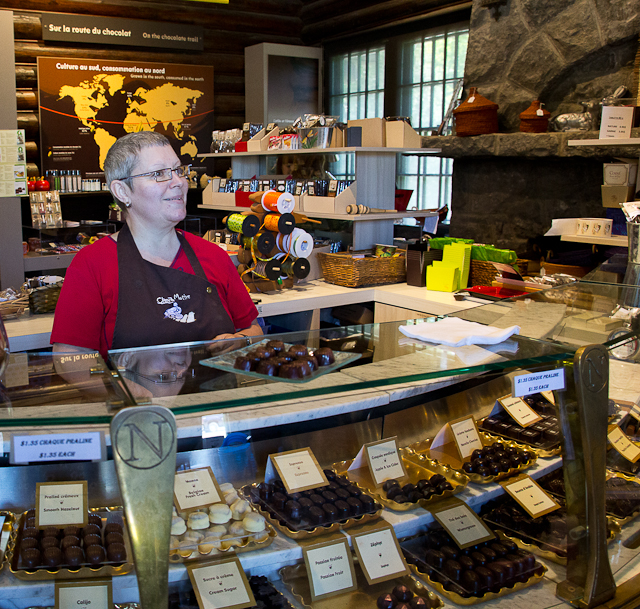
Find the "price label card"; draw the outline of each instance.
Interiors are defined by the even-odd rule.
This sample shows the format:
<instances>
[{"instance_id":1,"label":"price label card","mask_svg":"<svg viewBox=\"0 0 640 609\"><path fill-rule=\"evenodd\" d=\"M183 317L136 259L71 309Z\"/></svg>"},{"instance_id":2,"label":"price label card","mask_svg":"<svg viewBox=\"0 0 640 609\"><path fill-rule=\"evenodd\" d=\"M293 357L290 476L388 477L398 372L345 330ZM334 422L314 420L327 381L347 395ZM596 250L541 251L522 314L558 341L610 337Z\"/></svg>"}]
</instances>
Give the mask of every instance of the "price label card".
<instances>
[{"instance_id":1,"label":"price label card","mask_svg":"<svg viewBox=\"0 0 640 609\"><path fill-rule=\"evenodd\" d=\"M351 536L354 548L368 583L373 584L405 575L409 572L398 543L393 528L387 526L383 528Z\"/></svg>"},{"instance_id":2,"label":"price label card","mask_svg":"<svg viewBox=\"0 0 640 609\"><path fill-rule=\"evenodd\" d=\"M443 526L453 539L460 549L461 549L496 538L491 531L477 515L464 503L454 499L443 502L438 505L437 511L432 508L431 511L436 520Z\"/></svg>"},{"instance_id":3,"label":"price label card","mask_svg":"<svg viewBox=\"0 0 640 609\"><path fill-rule=\"evenodd\" d=\"M299 449L271 455L268 457L264 480L268 482L276 478L276 471L289 494L328 485L328 481L310 448Z\"/></svg>"},{"instance_id":4,"label":"price label card","mask_svg":"<svg viewBox=\"0 0 640 609\"><path fill-rule=\"evenodd\" d=\"M529 514L534 519L554 511L560 508L560 505L543 489L532 479L527 475L521 475L514 479L510 479L502 484L507 493L513 497Z\"/></svg>"},{"instance_id":5,"label":"price label card","mask_svg":"<svg viewBox=\"0 0 640 609\"><path fill-rule=\"evenodd\" d=\"M616 138L630 138L633 124L634 107L630 106L603 106L600 126L599 139Z\"/></svg>"},{"instance_id":6,"label":"price label card","mask_svg":"<svg viewBox=\"0 0 640 609\"><path fill-rule=\"evenodd\" d=\"M531 394L549 391L565 389L565 377L564 368L557 368L555 369L514 376L512 379L512 395L515 397L524 397Z\"/></svg>"},{"instance_id":7,"label":"price label card","mask_svg":"<svg viewBox=\"0 0 640 609\"><path fill-rule=\"evenodd\" d=\"M303 548L303 553L308 575L312 599L313 603L318 600L356 590L357 585L351 552L346 539L342 538Z\"/></svg>"},{"instance_id":8,"label":"price label card","mask_svg":"<svg viewBox=\"0 0 640 609\"><path fill-rule=\"evenodd\" d=\"M371 477L376 487L380 487L385 480L396 479L402 479L407 477L406 471L398 450L397 437L393 437L366 444L361 448L358 454L347 471L354 471L368 465Z\"/></svg>"},{"instance_id":9,"label":"price label card","mask_svg":"<svg viewBox=\"0 0 640 609\"><path fill-rule=\"evenodd\" d=\"M518 397L506 396L498 399L498 401L505 411L511 416L513 420L521 426L526 427L543 419L542 417L531 408L522 398Z\"/></svg>"},{"instance_id":10,"label":"price label card","mask_svg":"<svg viewBox=\"0 0 640 609\"><path fill-rule=\"evenodd\" d=\"M243 569L237 556L223 561L204 564L199 562L196 567L192 564L187 566L188 573L198 600L198 604L201 609L241 609L254 606L256 602Z\"/></svg>"},{"instance_id":11,"label":"price label card","mask_svg":"<svg viewBox=\"0 0 640 609\"><path fill-rule=\"evenodd\" d=\"M210 467L205 468L183 471L176 474L174 484L174 503L178 511L185 511L201 507L220 502L223 496L213 473Z\"/></svg>"},{"instance_id":12,"label":"price label card","mask_svg":"<svg viewBox=\"0 0 640 609\"><path fill-rule=\"evenodd\" d=\"M71 607L81 607L85 609L110 609L113 607L112 592L112 581L100 579L98 580L68 581L64 582L60 581L55 581L55 609L67 609Z\"/></svg>"},{"instance_id":13,"label":"price label card","mask_svg":"<svg viewBox=\"0 0 640 609\"><path fill-rule=\"evenodd\" d=\"M459 452L462 459L466 459L477 449L482 449L483 445L479 435L475 420L472 415L467 417L454 421L449 424L456 444Z\"/></svg>"},{"instance_id":14,"label":"price label card","mask_svg":"<svg viewBox=\"0 0 640 609\"><path fill-rule=\"evenodd\" d=\"M622 430L616 425L609 426L608 439L614 449L618 451L623 457L632 463L634 463L640 459L640 446L630 440Z\"/></svg>"},{"instance_id":15,"label":"price label card","mask_svg":"<svg viewBox=\"0 0 640 609\"><path fill-rule=\"evenodd\" d=\"M12 436L10 460L12 464L21 464L54 461L97 461L106 459L106 450L103 432L93 432L16 436Z\"/></svg>"},{"instance_id":16,"label":"price label card","mask_svg":"<svg viewBox=\"0 0 640 609\"><path fill-rule=\"evenodd\" d=\"M41 528L48 526L54 526L61 528L72 525L79 526L85 526L88 521L88 481L75 481L73 482L36 483L36 527Z\"/></svg>"}]
</instances>

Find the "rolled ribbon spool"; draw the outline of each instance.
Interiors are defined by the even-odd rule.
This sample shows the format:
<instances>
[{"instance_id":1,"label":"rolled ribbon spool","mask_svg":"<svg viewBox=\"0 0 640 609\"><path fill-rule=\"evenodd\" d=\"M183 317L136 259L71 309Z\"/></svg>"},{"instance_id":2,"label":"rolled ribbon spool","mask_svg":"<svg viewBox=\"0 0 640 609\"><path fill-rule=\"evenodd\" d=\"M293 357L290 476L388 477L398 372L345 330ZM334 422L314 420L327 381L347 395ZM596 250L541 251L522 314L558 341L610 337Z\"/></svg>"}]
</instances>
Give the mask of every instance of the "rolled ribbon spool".
<instances>
[{"instance_id":1,"label":"rolled ribbon spool","mask_svg":"<svg viewBox=\"0 0 640 609\"><path fill-rule=\"evenodd\" d=\"M269 255L275 244L275 239L274 234L269 231L264 231L251 238L244 237L243 242L244 248L250 249L255 248L261 255Z\"/></svg>"},{"instance_id":2,"label":"rolled ribbon spool","mask_svg":"<svg viewBox=\"0 0 640 609\"><path fill-rule=\"evenodd\" d=\"M310 269L310 262L304 258L298 258L296 259L288 258L282 262L281 266L283 275L300 279L304 279L309 275Z\"/></svg>"},{"instance_id":3,"label":"rolled ribbon spool","mask_svg":"<svg viewBox=\"0 0 640 609\"><path fill-rule=\"evenodd\" d=\"M267 261L259 261L253 270L254 274L260 277L265 277L272 281L276 281L280 279L281 273L281 265L279 260L274 259Z\"/></svg>"},{"instance_id":4,"label":"rolled ribbon spool","mask_svg":"<svg viewBox=\"0 0 640 609\"><path fill-rule=\"evenodd\" d=\"M308 258L313 249L313 239L311 235L305 231L296 227L290 235L278 235L276 242L281 252L288 253L297 258Z\"/></svg>"},{"instance_id":5,"label":"rolled ribbon spool","mask_svg":"<svg viewBox=\"0 0 640 609\"><path fill-rule=\"evenodd\" d=\"M286 192L282 193L272 190L271 190L264 193L261 199L261 204L266 211L277 212L283 214L292 212L295 205L295 200L292 194Z\"/></svg>"},{"instance_id":6,"label":"rolled ribbon spool","mask_svg":"<svg viewBox=\"0 0 640 609\"><path fill-rule=\"evenodd\" d=\"M295 219L293 215L289 213L282 214L268 213L264 218L264 225L267 230L286 235L290 234L295 229Z\"/></svg>"},{"instance_id":7,"label":"rolled ribbon spool","mask_svg":"<svg viewBox=\"0 0 640 609\"><path fill-rule=\"evenodd\" d=\"M245 236L250 238L256 235L260 228L260 221L258 217L254 215L246 215L238 213L233 213L228 216L226 222L227 227L231 232L241 233Z\"/></svg>"}]
</instances>

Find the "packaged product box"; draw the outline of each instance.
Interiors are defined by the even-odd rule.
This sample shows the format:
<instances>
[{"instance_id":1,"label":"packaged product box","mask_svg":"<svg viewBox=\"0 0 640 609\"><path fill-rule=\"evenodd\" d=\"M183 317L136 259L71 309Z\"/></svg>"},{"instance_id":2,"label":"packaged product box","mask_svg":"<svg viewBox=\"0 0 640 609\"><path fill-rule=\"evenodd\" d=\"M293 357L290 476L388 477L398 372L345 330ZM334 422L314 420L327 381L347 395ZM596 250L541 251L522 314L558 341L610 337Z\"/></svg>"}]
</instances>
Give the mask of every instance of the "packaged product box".
<instances>
[{"instance_id":1,"label":"packaged product box","mask_svg":"<svg viewBox=\"0 0 640 609\"><path fill-rule=\"evenodd\" d=\"M616 158L614 163L604 163L603 170L604 185L613 186L628 186L635 187L637 178L638 164L638 159L620 158Z\"/></svg>"},{"instance_id":2,"label":"packaged product box","mask_svg":"<svg viewBox=\"0 0 640 609\"><path fill-rule=\"evenodd\" d=\"M622 203L634 200L634 193L635 187L623 185L618 186L610 185L602 185L601 187L603 208L621 208Z\"/></svg>"},{"instance_id":3,"label":"packaged product box","mask_svg":"<svg viewBox=\"0 0 640 609\"><path fill-rule=\"evenodd\" d=\"M361 145L364 147L386 147L386 132L385 127L386 121L382 118L367 118L369 119L349 120L347 124L347 128L356 127L362 127L362 141Z\"/></svg>"},{"instance_id":4,"label":"packaged product box","mask_svg":"<svg viewBox=\"0 0 640 609\"><path fill-rule=\"evenodd\" d=\"M415 131L410 125L403 121L398 120L386 121L385 129L386 143L386 147L397 148L421 148L422 139L420 134Z\"/></svg>"},{"instance_id":5,"label":"packaged product box","mask_svg":"<svg viewBox=\"0 0 640 609\"><path fill-rule=\"evenodd\" d=\"M278 136L279 132L279 129L276 125L272 130L268 131L265 129L260 130L252 139L247 142L247 152L257 152L264 151L268 149L271 137Z\"/></svg>"}]
</instances>

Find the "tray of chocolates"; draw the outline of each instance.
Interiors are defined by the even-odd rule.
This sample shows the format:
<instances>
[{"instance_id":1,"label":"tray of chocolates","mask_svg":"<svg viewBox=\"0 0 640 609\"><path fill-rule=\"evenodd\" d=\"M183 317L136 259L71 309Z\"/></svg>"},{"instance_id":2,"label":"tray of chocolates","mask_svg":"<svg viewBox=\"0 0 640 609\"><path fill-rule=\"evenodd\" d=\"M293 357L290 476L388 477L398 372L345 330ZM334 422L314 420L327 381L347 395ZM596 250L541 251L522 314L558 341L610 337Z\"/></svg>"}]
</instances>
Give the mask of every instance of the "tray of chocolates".
<instances>
[{"instance_id":1,"label":"tray of chocolates","mask_svg":"<svg viewBox=\"0 0 640 609\"><path fill-rule=\"evenodd\" d=\"M311 601L311 592L306 567L303 563L291 566L286 566L280 569L279 573L284 584L298 602L304 607L311 609L378 609L440 609L444 604L441 598L427 588L414 577L408 575L394 579L374 584L368 583L356 559L354 559L357 586L357 590L340 595L318 600Z\"/></svg>"},{"instance_id":2,"label":"tray of chocolates","mask_svg":"<svg viewBox=\"0 0 640 609\"><path fill-rule=\"evenodd\" d=\"M263 340L258 343L237 350L199 361L203 365L233 373L240 373L251 377L293 383L307 382L345 366L360 358L362 354L343 351L335 351L328 347L310 348L300 344L294 345L277 340Z\"/></svg>"},{"instance_id":3,"label":"tray of chocolates","mask_svg":"<svg viewBox=\"0 0 640 609\"><path fill-rule=\"evenodd\" d=\"M562 499L558 498L561 508L543 516L534 519L516 502L510 497L503 496L495 500L488 502L481 510L482 519L489 525L491 529L502 537L516 543L518 547L557 564L566 565L568 538L568 529L567 512ZM620 533L620 524L607 517L607 537L610 542Z\"/></svg>"},{"instance_id":4,"label":"tray of chocolates","mask_svg":"<svg viewBox=\"0 0 640 609\"><path fill-rule=\"evenodd\" d=\"M337 474L347 477L350 481L364 492L371 496L379 503L386 507L396 511L406 511L419 506L426 509L434 503L439 500L461 492L469 482L469 477L447 466L432 460L426 460L420 465L403 458L404 467L408 477L401 480L386 480L381 487L376 488L368 468L362 468L352 471L347 471L354 460L343 461L333 464L332 468ZM403 453L401 448L401 458Z\"/></svg>"},{"instance_id":5,"label":"tray of chocolates","mask_svg":"<svg viewBox=\"0 0 640 609\"><path fill-rule=\"evenodd\" d=\"M257 510L245 499L239 496L237 491L230 482L220 485L224 501L184 513L178 514L174 508L171 530L170 551L170 562L177 562L191 559L208 558L219 554L244 552L267 547L277 535L275 530Z\"/></svg>"},{"instance_id":6,"label":"tray of chocolates","mask_svg":"<svg viewBox=\"0 0 640 609\"><path fill-rule=\"evenodd\" d=\"M605 485L605 508L608 516L615 518L620 525L626 524L640 514L640 485L635 477L616 472L609 472ZM540 478L537 482L551 494L564 500L566 496L563 468L559 468Z\"/></svg>"},{"instance_id":7,"label":"tray of chocolates","mask_svg":"<svg viewBox=\"0 0 640 609\"><path fill-rule=\"evenodd\" d=\"M241 492L276 529L291 538L309 538L372 521L380 517L383 506L368 494L364 493L345 476L339 476L331 470L324 470L329 485L298 493L288 494L281 480L275 480L269 484L265 482L244 486Z\"/></svg>"},{"instance_id":8,"label":"tray of chocolates","mask_svg":"<svg viewBox=\"0 0 640 609\"><path fill-rule=\"evenodd\" d=\"M471 605L501 597L534 585L542 579L546 569L541 563L537 562L534 555L517 547L514 542L493 540L475 545L461 550L444 529L432 529L424 535L401 540L400 545L406 560L414 573L447 598L460 605Z\"/></svg>"},{"instance_id":9,"label":"tray of chocolates","mask_svg":"<svg viewBox=\"0 0 640 609\"><path fill-rule=\"evenodd\" d=\"M5 564L8 560L9 553L12 553L15 545L16 531L13 524L16 522L16 515L10 511L0 510L0 519L2 520L2 524L0 527L0 572L4 568Z\"/></svg>"},{"instance_id":10,"label":"tray of chocolates","mask_svg":"<svg viewBox=\"0 0 640 609\"><path fill-rule=\"evenodd\" d=\"M529 448L512 441L493 438L480 430L479 435L484 448L475 450L472 454L470 460L465 462L460 470L451 468L452 470L467 475L472 483L485 484L501 480L520 473L533 465L537 459L537 455ZM415 443L402 450L406 459L421 465L433 461L428 457L432 439Z\"/></svg>"},{"instance_id":11,"label":"tray of chocolates","mask_svg":"<svg viewBox=\"0 0 640 609\"><path fill-rule=\"evenodd\" d=\"M133 571L132 554L122 508L100 508L89 510L88 523L85 527L69 526L64 528L48 527L39 529L35 527L35 510L31 509L23 514L19 520L16 541L10 561L10 570L17 578L29 581L57 579L79 579L122 575Z\"/></svg>"},{"instance_id":12,"label":"tray of chocolates","mask_svg":"<svg viewBox=\"0 0 640 609\"><path fill-rule=\"evenodd\" d=\"M562 435L556 413L555 405L539 394L535 394L522 399L543 419L526 427L519 425L506 411L502 410L497 414L487 417L479 422L479 427L485 432L494 436L518 442L534 449L539 457L548 457L560 454Z\"/></svg>"}]
</instances>

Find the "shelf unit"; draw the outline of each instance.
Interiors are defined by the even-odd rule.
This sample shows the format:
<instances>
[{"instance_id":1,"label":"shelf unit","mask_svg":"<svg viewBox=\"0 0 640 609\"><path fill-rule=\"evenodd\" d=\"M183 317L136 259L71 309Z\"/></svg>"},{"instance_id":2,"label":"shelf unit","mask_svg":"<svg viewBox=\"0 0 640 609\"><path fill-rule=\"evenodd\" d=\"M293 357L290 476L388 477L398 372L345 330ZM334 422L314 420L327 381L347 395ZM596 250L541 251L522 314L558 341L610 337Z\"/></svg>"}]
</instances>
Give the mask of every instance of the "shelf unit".
<instances>
[{"instance_id":1,"label":"shelf unit","mask_svg":"<svg viewBox=\"0 0 640 609\"><path fill-rule=\"evenodd\" d=\"M379 147L373 148L350 147L344 148L281 150L271 150L256 152L224 153L208 153L198 154L198 158L231 158L233 175L238 178L267 174L266 158L270 156L320 154L324 155L343 154L355 154L355 179L357 186L356 203L380 209L393 209L395 200L396 155L437 154L442 150L438 148L420 148L416 149ZM356 215L307 213L303 209L302 212L311 217L337 219L354 221L353 248L357 250L369 249L378 243L393 243L393 221L403 217L430 217L436 212L421 211L416 213L409 212ZM224 209L220 207L206 205L206 209Z\"/></svg>"},{"instance_id":2,"label":"shelf unit","mask_svg":"<svg viewBox=\"0 0 640 609\"><path fill-rule=\"evenodd\" d=\"M617 146L636 145L640 145L640 138L603 138L601 139L588 139L568 140L568 146Z\"/></svg>"},{"instance_id":3,"label":"shelf unit","mask_svg":"<svg viewBox=\"0 0 640 609\"><path fill-rule=\"evenodd\" d=\"M569 235L562 235L560 241L592 244L613 246L628 247L628 238L624 236L599 237L595 236Z\"/></svg>"}]
</instances>

